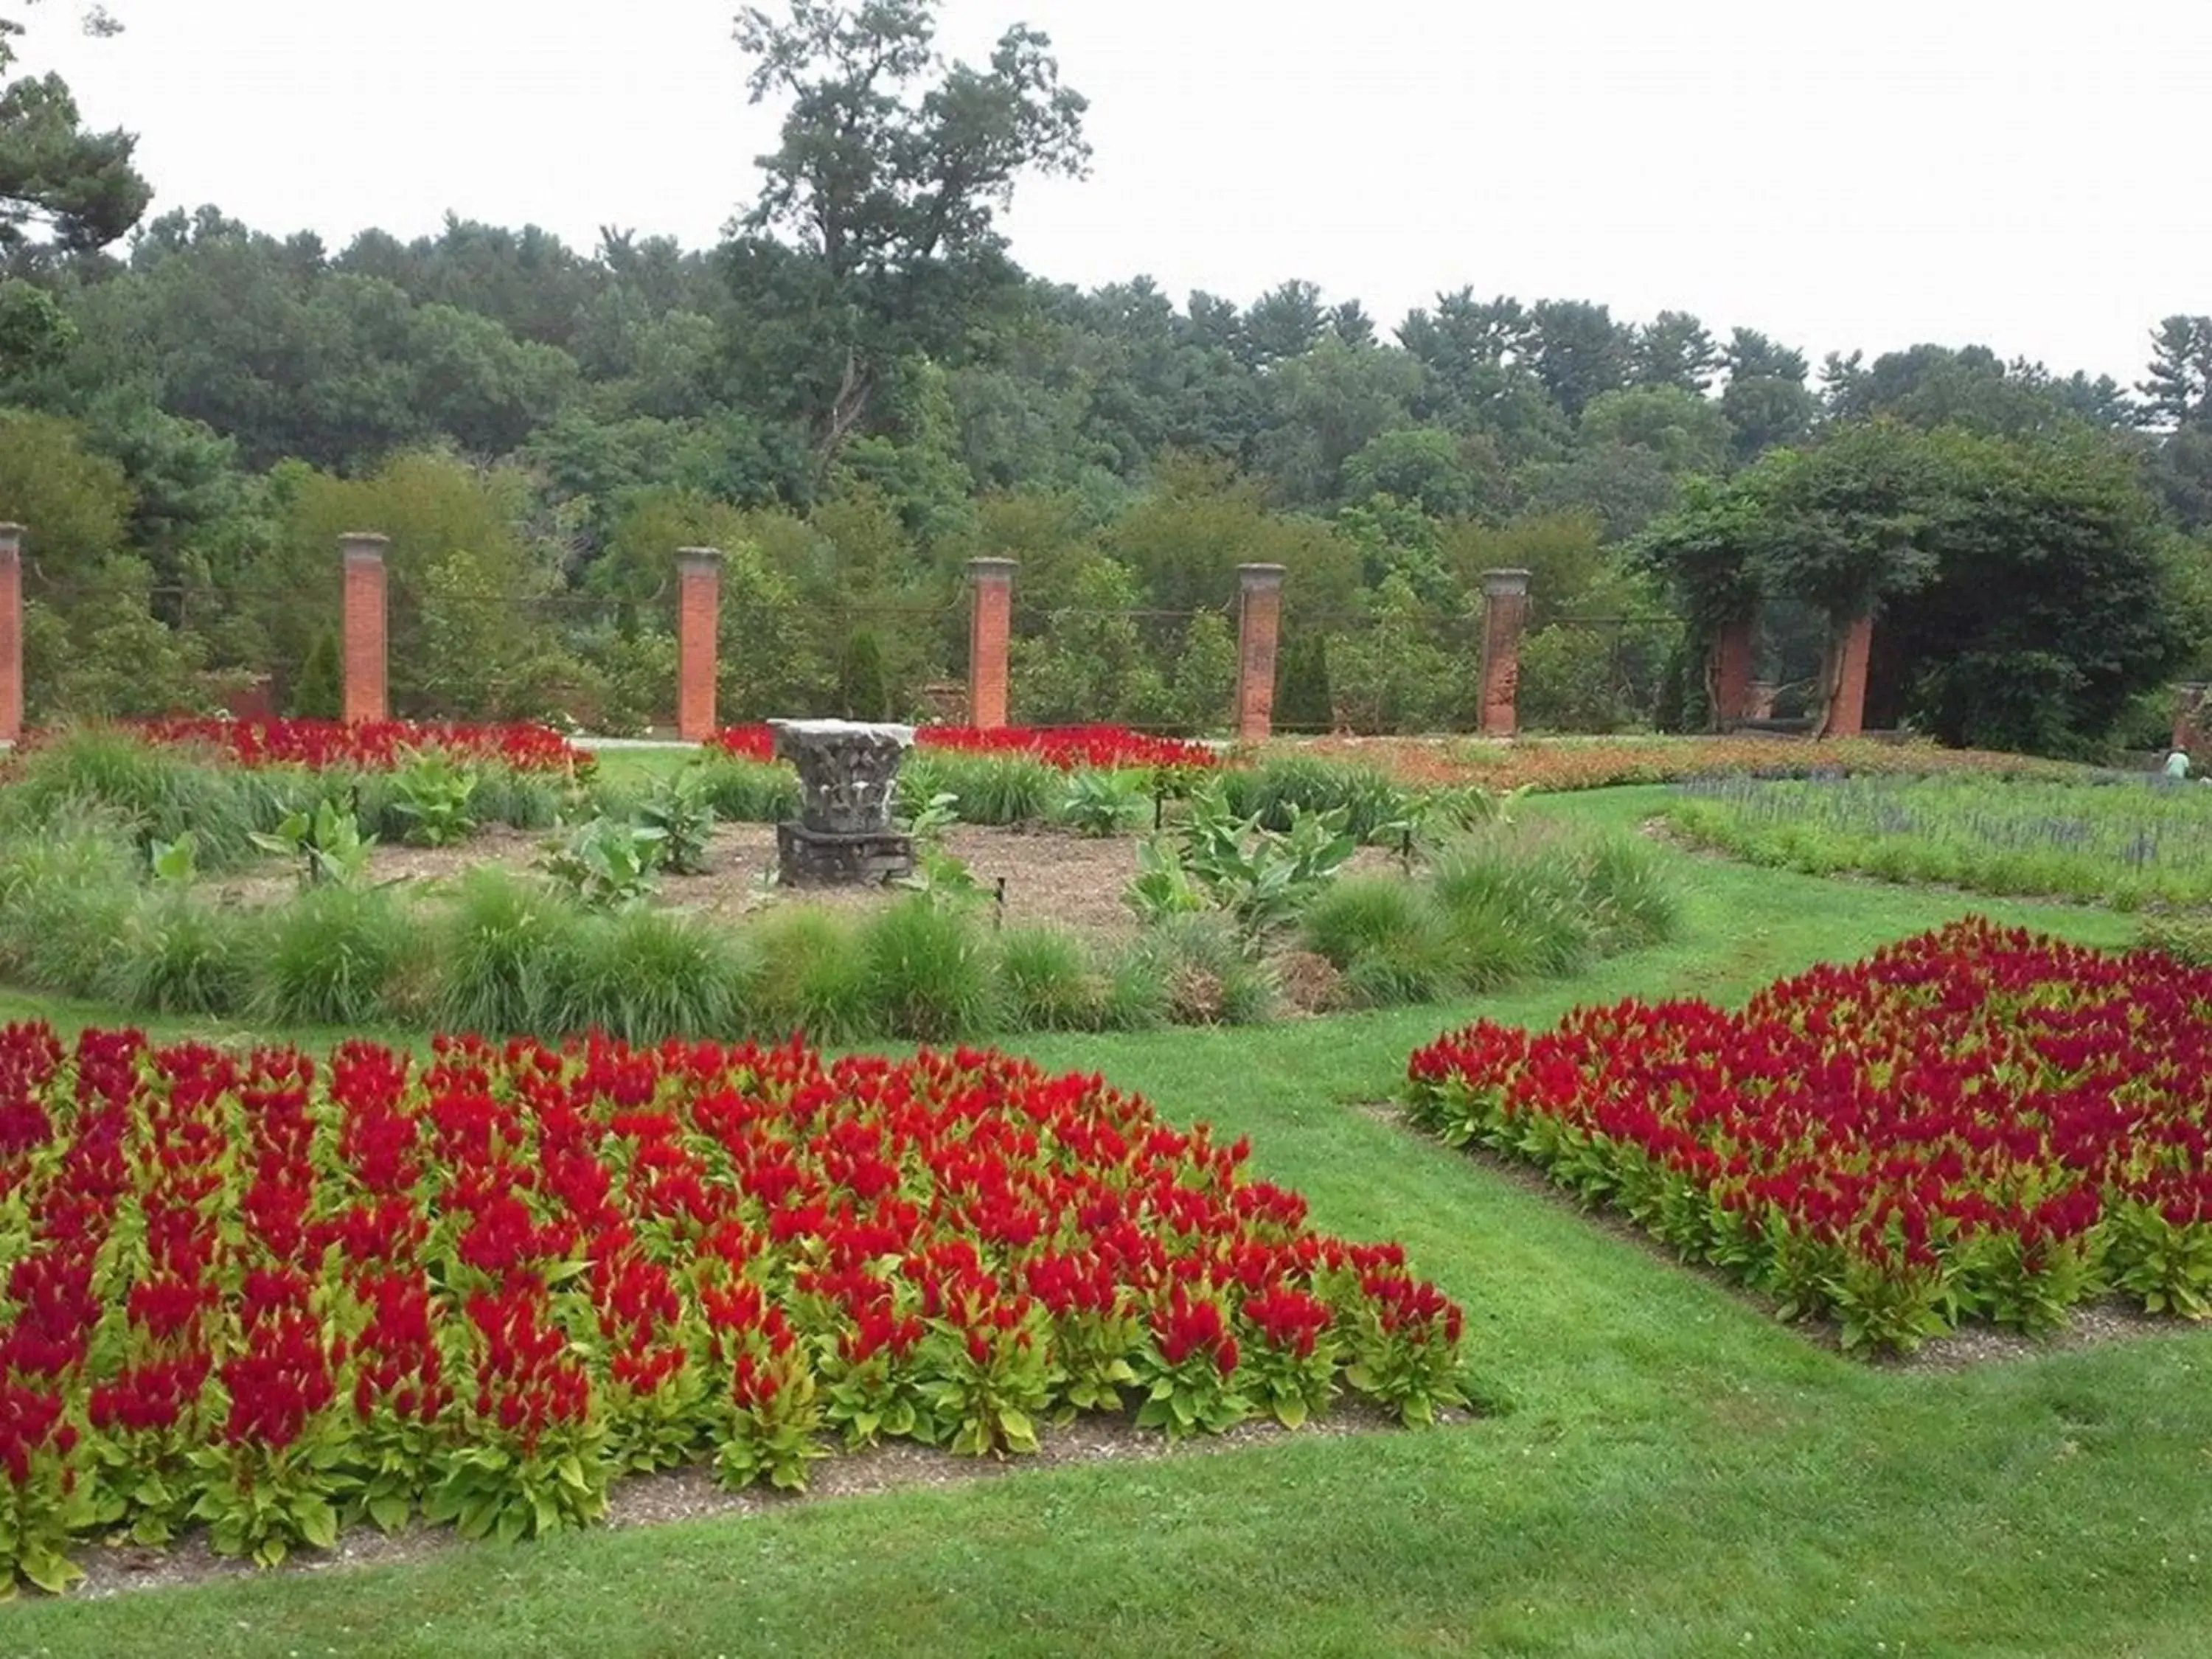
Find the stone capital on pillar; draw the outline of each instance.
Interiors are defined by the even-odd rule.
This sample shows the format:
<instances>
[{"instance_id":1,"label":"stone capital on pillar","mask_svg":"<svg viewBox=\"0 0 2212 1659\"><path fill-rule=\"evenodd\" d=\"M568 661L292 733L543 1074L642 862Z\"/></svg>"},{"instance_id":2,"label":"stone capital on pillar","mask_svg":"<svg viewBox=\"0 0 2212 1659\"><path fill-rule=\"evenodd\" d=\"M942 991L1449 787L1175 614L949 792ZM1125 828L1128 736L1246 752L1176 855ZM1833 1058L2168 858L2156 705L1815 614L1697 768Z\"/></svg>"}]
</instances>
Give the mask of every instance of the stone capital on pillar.
<instances>
[{"instance_id":1,"label":"stone capital on pillar","mask_svg":"<svg viewBox=\"0 0 2212 1659\"><path fill-rule=\"evenodd\" d=\"M342 637L343 716L348 725L380 722L389 718L387 685L386 555L390 538L376 532L355 532L340 536L343 567Z\"/></svg>"},{"instance_id":2,"label":"stone capital on pillar","mask_svg":"<svg viewBox=\"0 0 2212 1659\"><path fill-rule=\"evenodd\" d=\"M1012 585L1018 562L1002 556L982 556L969 560L968 568L973 587L969 674L969 724L980 730L999 730L1008 724L1010 703L1009 683Z\"/></svg>"},{"instance_id":3,"label":"stone capital on pillar","mask_svg":"<svg viewBox=\"0 0 2212 1659\"><path fill-rule=\"evenodd\" d=\"M1480 696L1481 731L1486 737L1510 738L1517 732L1518 650L1528 608L1531 573L1525 569L1503 568L1484 572L1485 614L1483 626Z\"/></svg>"},{"instance_id":4,"label":"stone capital on pillar","mask_svg":"<svg viewBox=\"0 0 2212 1659\"><path fill-rule=\"evenodd\" d=\"M14 523L0 524L0 742L13 745L21 738L24 708L21 570L21 557L23 527Z\"/></svg>"},{"instance_id":5,"label":"stone capital on pillar","mask_svg":"<svg viewBox=\"0 0 2212 1659\"><path fill-rule=\"evenodd\" d=\"M1502 568L1485 572L1483 577L1485 599L1526 598L1529 592L1531 574L1528 569Z\"/></svg>"},{"instance_id":6,"label":"stone capital on pillar","mask_svg":"<svg viewBox=\"0 0 2212 1659\"><path fill-rule=\"evenodd\" d=\"M1239 652L1236 732L1239 743L1262 744L1271 736L1280 623L1281 599L1286 568L1279 564L1254 563L1238 566L1240 596Z\"/></svg>"},{"instance_id":7,"label":"stone capital on pillar","mask_svg":"<svg viewBox=\"0 0 2212 1659\"><path fill-rule=\"evenodd\" d=\"M688 742L704 743L714 736L716 727L720 578L724 556L720 550L702 546L678 549L678 673L677 720L679 737Z\"/></svg>"}]
</instances>

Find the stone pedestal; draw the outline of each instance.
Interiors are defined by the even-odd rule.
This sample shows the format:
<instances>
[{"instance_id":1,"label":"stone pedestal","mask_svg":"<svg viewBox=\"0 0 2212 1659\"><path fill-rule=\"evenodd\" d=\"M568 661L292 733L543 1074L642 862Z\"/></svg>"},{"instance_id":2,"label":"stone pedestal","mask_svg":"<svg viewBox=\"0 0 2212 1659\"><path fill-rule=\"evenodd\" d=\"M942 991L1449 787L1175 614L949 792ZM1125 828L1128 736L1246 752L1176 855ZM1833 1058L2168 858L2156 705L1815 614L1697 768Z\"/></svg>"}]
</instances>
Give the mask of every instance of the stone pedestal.
<instances>
[{"instance_id":1,"label":"stone pedestal","mask_svg":"<svg viewBox=\"0 0 2212 1659\"><path fill-rule=\"evenodd\" d=\"M890 821L900 766L915 735L911 726L830 720L770 721L776 756L793 763L803 790L800 821L778 825L780 876L784 884L797 886L852 885L885 882L911 873L914 865L911 838L895 830Z\"/></svg>"}]
</instances>

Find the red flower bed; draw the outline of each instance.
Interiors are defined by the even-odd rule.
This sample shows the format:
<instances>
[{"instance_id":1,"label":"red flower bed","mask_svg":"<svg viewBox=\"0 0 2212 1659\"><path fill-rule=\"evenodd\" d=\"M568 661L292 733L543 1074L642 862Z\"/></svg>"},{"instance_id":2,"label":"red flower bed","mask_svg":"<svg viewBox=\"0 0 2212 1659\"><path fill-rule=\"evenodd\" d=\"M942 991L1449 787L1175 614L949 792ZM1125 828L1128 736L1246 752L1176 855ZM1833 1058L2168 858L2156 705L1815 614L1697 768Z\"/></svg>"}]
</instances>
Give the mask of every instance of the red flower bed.
<instances>
[{"instance_id":1,"label":"red flower bed","mask_svg":"<svg viewBox=\"0 0 2212 1659\"><path fill-rule=\"evenodd\" d=\"M1581 1009L1543 1035L1482 1022L1414 1054L1408 1074L1416 1116L1454 1144L1478 1143L1539 1164L1589 1200L1610 1204L1680 1249L1780 1298L1788 1316L1834 1316L1848 1346L1905 1350L1970 1316L2035 1331L2056 1326L2075 1304L2117 1290L2155 1312L2212 1313L2212 975L2149 952L2113 957L1971 920L1889 948L1854 967L1824 967L1771 987L1735 1014L1696 1001Z\"/></svg>"},{"instance_id":2,"label":"red flower bed","mask_svg":"<svg viewBox=\"0 0 2212 1659\"><path fill-rule=\"evenodd\" d=\"M1462 1316L1389 1245L1355 1246L1309 1231L1302 1199L1246 1175L1246 1147L1175 1129L1096 1077L1056 1077L988 1052L826 1062L802 1047L436 1042L430 1063L354 1041L319 1064L291 1049L234 1056L197 1043L156 1049L135 1033L85 1033L70 1054L41 1025L0 1031L0 1573L58 1587L79 1540L123 1528L151 1543L205 1520L216 1550L272 1561L359 1516L396 1528L418 1511L471 1535L522 1536L596 1517L615 1475L712 1458L726 1482L797 1486L828 1444L902 1436L974 1453L1033 1449L1039 1423L1074 1411L1126 1409L1172 1436L1267 1411L1294 1424L1346 1384L1419 1421L1452 1392Z\"/></svg>"},{"instance_id":3,"label":"red flower bed","mask_svg":"<svg viewBox=\"0 0 2212 1659\"><path fill-rule=\"evenodd\" d=\"M390 770L403 763L405 750L437 748L460 758L505 766L517 771L553 772L591 766L591 757L551 728L535 725L473 725L443 722L387 721L350 725L320 720L237 720L216 719L176 719L145 722L135 727L155 742L213 747L246 768L295 764L314 769Z\"/></svg>"},{"instance_id":4,"label":"red flower bed","mask_svg":"<svg viewBox=\"0 0 2212 1659\"><path fill-rule=\"evenodd\" d=\"M1030 757L1062 770L1158 768L1207 769L1219 764L1218 752L1206 744L1142 734L1117 726L1007 727L986 730L969 727L926 726L917 729L917 746L965 752ZM764 762L774 757L773 734L765 724L726 728L710 740L710 746L734 757Z\"/></svg>"}]
</instances>

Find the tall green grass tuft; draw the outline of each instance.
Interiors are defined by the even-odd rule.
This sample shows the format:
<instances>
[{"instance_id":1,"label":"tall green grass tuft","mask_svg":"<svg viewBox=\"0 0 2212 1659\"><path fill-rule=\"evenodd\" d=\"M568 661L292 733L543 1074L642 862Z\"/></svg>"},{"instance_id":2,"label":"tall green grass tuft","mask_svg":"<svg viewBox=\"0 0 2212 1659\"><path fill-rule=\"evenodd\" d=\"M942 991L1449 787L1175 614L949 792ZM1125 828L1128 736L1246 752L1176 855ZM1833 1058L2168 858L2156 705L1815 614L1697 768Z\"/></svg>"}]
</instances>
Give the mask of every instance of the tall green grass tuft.
<instances>
[{"instance_id":1,"label":"tall green grass tuft","mask_svg":"<svg viewBox=\"0 0 2212 1659\"><path fill-rule=\"evenodd\" d=\"M577 984L583 916L574 906L530 878L494 866L473 870L460 880L434 933L436 1022L446 1030L559 1036Z\"/></svg>"},{"instance_id":2,"label":"tall green grass tuft","mask_svg":"<svg viewBox=\"0 0 2212 1659\"><path fill-rule=\"evenodd\" d=\"M1163 988L1167 1018L1175 1024L1242 1025L1262 1023L1274 1015L1280 998L1273 969L1248 954L1243 936L1224 916L1201 912L1170 916L1150 927L1133 950L1132 961L1151 974Z\"/></svg>"},{"instance_id":3,"label":"tall green grass tuft","mask_svg":"<svg viewBox=\"0 0 2212 1659\"><path fill-rule=\"evenodd\" d=\"M1316 898L1301 920L1306 946L1325 958L1344 975L1338 995L1352 1006L1381 1007L1441 1001L1468 988L1466 954L1449 915L1428 889L1401 878L1376 875L1344 878Z\"/></svg>"},{"instance_id":4,"label":"tall green grass tuft","mask_svg":"<svg viewBox=\"0 0 2212 1659\"><path fill-rule=\"evenodd\" d=\"M1110 997L1109 981L1099 972L1083 938L1064 928L1033 926L1006 929L997 939L996 964L1001 1019L1011 1030L1093 1030L1106 1025Z\"/></svg>"},{"instance_id":5,"label":"tall green grass tuft","mask_svg":"<svg viewBox=\"0 0 2212 1659\"><path fill-rule=\"evenodd\" d=\"M1439 857L1431 884L1460 945L1468 988L1486 991L1528 979L1567 976L1584 967L1596 953L1596 930L1577 876L1560 847L1546 848L1543 839L1508 834L1468 837Z\"/></svg>"},{"instance_id":6,"label":"tall green grass tuft","mask_svg":"<svg viewBox=\"0 0 2212 1659\"><path fill-rule=\"evenodd\" d=\"M307 890L264 914L247 945L258 954L256 1012L277 1024L374 1025L387 1018L386 989L398 976L416 937L411 919L386 890L325 887Z\"/></svg>"},{"instance_id":7,"label":"tall green grass tuft","mask_svg":"<svg viewBox=\"0 0 2212 1659\"><path fill-rule=\"evenodd\" d=\"M751 937L761 958L750 1022L757 1030L779 1036L800 1032L819 1045L853 1042L873 1030L870 966L855 923L847 916L821 906L793 905L771 910L752 927Z\"/></svg>"},{"instance_id":8,"label":"tall green grass tuft","mask_svg":"<svg viewBox=\"0 0 2212 1659\"><path fill-rule=\"evenodd\" d=\"M915 895L872 915L863 927L862 940L868 998L877 1028L900 1037L925 1042L942 1042L988 1029L995 1020L995 987L985 932L971 908L935 904L926 895Z\"/></svg>"},{"instance_id":9,"label":"tall green grass tuft","mask_svg":"<svg viewBox=\"0 0 2212 1659\"><path fill-rule=\"evenodd\" d=\"M899 783L899 814L910 819L938 795L956 796L958 821L973 825L1006 826L1042 822L1051 815L1066 787L1063 774L1032 756L933 750L909 752L902 766Z\"/></svg>"},{"instance_id":10,"label":"tall green grass tuft","mask_svg":"<svg viewBox=\"0 0 2212 1659\"><path fill-rule=\"evenodd\" d=\"M1675 934L1680 924L1680 898L1656 851L1643 842L1622 836L1606 836L1593 841L1582 849L1574 865L1598 924L1601 948L1611 954L1666 940Z\"/></svg>"},{"instance_id":11,"label":"tall green grass tuft","mask_svg":"<svg viewBox=\"0 0 2212 1659\"><path fill-rule=\"evenodd\" d=\"M127 821L118 812L72 803L63 805L52 822L0 840L0 973L37 988L70 994L97 994L136 900L137 854Z\"/></svg>"},{"instance_id":12,"label":"tall green grass tuft","mask_svg":"<svg viewBox=\"0 0 2212 1659\"><path fill-rule=\"evenodd\" d=\"M106 965L100 994L128 1007L168 1014L235 1016L246 1011L252 995L263 937L248 914L213 904L187 891L153 890L141 894L139 902L126 915L116 949Z\"/></svg>"},{"instance_id":13,"label":"tall green grass tuft","mask_svg":"<svg viewBox=\"0 0 2212 1659\"><path fill-rule=\"evenodd\" d=\"M702 796L720 820L737 823L774 823L797 817L802 804L796 773L787 765L744 760L723 756L711 756L700 763Z\"/></svg>"},{"instance_id":14,"label":"tall green grass tuft","mask_svg":"<svg viewBox=\"0 0 2212 1659\"><path fill-rule=\"evenodd\" d=\"M588 921L577 933L573 978L560 1005L561 1029L571 1032L595 1028L634 1043L652 1044L676 1036L726 1039L737 1035L751 967L750 955L730 935L679 913L642 909Z\"/></svg>"},{"instance_id":15,"label":"tall green grass tuft","mask_svg":"<svg viewBox=\"0 0 2212 1659\"><path fill-rule=\"evenodd\" d=\"M244 781L251 775L210 763L186 751L153 744L118 728L88 726L70 731L25 756L17 778L0 795L0 823L16 828L38 826L76 809L90 808L112 814L140 841L171 841L190 830L198 839L200 864L208 868L235 867L254 856L249 834L261 824L256 817L258 791Z\"/></svg>"}]
</instances>

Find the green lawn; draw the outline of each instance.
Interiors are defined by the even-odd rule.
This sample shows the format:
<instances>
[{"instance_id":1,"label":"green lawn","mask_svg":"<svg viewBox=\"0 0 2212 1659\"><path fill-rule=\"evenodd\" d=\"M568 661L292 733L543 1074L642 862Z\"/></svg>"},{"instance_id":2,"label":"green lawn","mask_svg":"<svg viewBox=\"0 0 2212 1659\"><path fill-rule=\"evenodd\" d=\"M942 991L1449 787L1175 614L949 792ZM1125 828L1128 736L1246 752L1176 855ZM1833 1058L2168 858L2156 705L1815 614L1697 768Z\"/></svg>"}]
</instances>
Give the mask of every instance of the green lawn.
<instances>
[{"instance_id":1,"label":"green lawn","mask_svg":"<svg viewBox=\"0 0 2212 1659\"><path fill-rule=\"evenodd\" d=\"M0 1613L0 1654L665 1655L857 1652L1180 1654L1471 1652L1492 1655L2202 1655L2212 1607L2212 1340L2189 1334L1954 1373L1865 1369L1816 1348L1715 1286L1586 1224L1569 1210L1352 1109L1392 1090L1407 1052L1474 1006L1230 1031L1024 1041L1048 1064L1101 1070L1164 1109L1254 1137L1257 1173L1307 1193L1323 1229L1404 1239L1417 1265L1468 1307L1471 1367L1510 1410L1464 1429L1344 1439L1304 1437L1216 1456L1028 1473L975 1486L799 1505L768 1516L441 1552L418 1565L368 1571L272 1576L92 1603L29 1601ZM1637 994L1740 998L1776 974L1844 957L1976 908L2100 944L2124 940L2131 925L2111 915L1818 879L1680 858L1689 900L1679 942L1607 963L1581 981L1482 1004L1491 1016L1546 1022L1577 1001ZM1523 810L1627 823L1657 809L1663 790L1530 802ZM101 1018L100 1010L0 998L0 1018Z\"/></svg>"}]
</instances>

